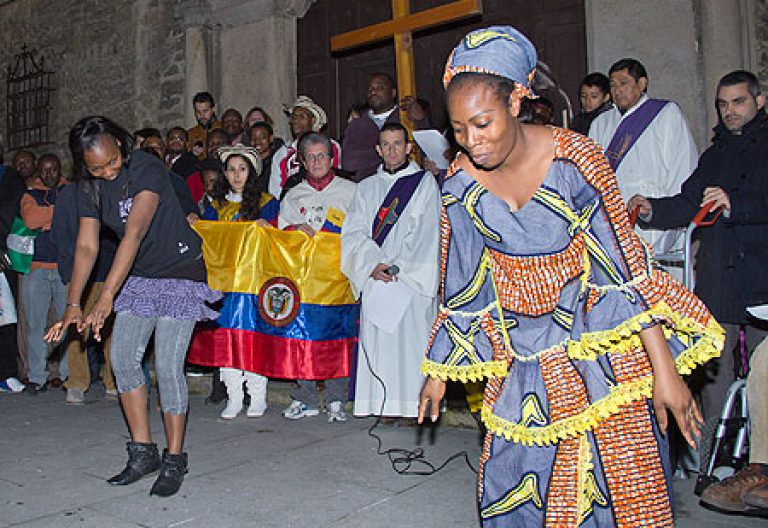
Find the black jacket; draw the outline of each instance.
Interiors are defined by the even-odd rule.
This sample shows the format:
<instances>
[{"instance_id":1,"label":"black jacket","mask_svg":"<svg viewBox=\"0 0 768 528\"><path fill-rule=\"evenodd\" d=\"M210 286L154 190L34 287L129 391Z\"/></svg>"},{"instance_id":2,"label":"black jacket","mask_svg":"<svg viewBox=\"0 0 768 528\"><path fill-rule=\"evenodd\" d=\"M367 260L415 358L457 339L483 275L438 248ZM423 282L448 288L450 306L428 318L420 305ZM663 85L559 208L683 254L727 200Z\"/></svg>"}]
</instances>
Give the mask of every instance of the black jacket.
<instances>
[{"instance_id":1,"label":"black jacket","mask_svg":"<svg viewBox=\"0 0 768 528\"><path fill-rule=\"evenodd\" d=\"M729 219L721 216L713 226L700 228L697 232L700 244L696 262L696 292L721 323L743 323L747 321L746 306L768 303L768 116L761 110L756 117L742 128L742 135L732 135L721 122L715 129L715 141L701 156L698 167L684 183L680 194L669 198L651 199L652 211L650 222L640 224L660 229L666 229L686 226L697 212L705 188L711 186L721 187L728 195L732 207Z\"/></svg>"},{"instance_id":2,"label":"black jacket","mask_svg":"<svg viewBox=\"0 0 768 528\"><path fill-rule=\"evenodd\" d=\"M569 128L588 137L591 124L598 116L612 108L613 104L609 101L604 103L599 107L591 112L586 112L582 110L574 117Z\"/></svg>"},{"instance_id":3,"label":"black jacket","mask_svg":"<svg viewBox=\"0 0 768 528\"><path fill-rule=\"evenodd\" d=\"M174 162L171 167L171 171L185 179L190 175L198 170L197 164L199 159L187 150L179 156Z\"/></svg>"}]
</instances>

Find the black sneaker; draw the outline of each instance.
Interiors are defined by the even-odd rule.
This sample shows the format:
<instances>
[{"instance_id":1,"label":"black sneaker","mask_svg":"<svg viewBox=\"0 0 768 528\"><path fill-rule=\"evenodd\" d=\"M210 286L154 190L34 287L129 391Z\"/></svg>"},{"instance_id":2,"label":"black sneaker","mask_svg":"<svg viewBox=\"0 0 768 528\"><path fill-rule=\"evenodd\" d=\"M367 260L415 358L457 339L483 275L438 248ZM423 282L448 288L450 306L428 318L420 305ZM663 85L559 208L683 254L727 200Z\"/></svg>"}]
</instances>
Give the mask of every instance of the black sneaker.
<instances>
[{"instance_id":1,"label":"black sneaker","mask_svg":"<svg viewBox=\"0 0 768 528\"><path fill-rule=\"evenodd\" d=\"M39 394L47 391L48 385L47 383L39 384L30 382L26 386L24 390L25 393L35 396Z\"/></svg>"}]
</instances>

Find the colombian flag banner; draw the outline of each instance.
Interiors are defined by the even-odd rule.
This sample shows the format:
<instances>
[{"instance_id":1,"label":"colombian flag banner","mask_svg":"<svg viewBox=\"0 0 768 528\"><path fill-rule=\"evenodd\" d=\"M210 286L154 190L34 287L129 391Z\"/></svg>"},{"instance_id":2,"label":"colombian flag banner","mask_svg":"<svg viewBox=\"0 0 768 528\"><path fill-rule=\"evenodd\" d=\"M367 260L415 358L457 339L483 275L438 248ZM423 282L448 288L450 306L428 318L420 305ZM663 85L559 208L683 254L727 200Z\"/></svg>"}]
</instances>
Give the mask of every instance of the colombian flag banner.
<instances>
[{"instance_id":1,"label":"colombian flag banner","mask_svg":"<svg viewBox=\"0 0 768 528\"><path fill-rule=\"evenodd\" d=\"M353 350L358 334L359 305L355 301L348 281L340 270L340 235L321 231L311 238L300 232L263 228L252 222L219 222L199 221L193 226L203 239L203 253L208 273L208 286L226 293L216 322L197 331L193 339L187 361L194 364L239 368L275 378L319 380L349 376Z\"/></svg>"}]
</instances>

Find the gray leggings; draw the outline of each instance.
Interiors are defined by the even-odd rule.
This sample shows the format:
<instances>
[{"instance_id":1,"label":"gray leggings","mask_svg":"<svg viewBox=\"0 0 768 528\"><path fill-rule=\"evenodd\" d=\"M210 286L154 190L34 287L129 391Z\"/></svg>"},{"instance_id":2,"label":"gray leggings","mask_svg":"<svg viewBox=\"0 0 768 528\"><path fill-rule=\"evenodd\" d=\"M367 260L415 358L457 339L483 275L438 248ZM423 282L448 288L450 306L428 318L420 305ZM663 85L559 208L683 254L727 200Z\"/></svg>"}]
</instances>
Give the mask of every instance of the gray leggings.
<instances>
[{"instance_id":1,"label":"gray leggings","mask_svg":"<svg viewBox=\"0 0 768 528\"><path fill-rule=\"evenodd\" d=\"M159 390L161 407L164 413L177 415L186 413L188 406L188 393L184 371L184 363L189 343L195 324L194 320L179 320L167 317L138 317L126 311L117 313L112 334L111 361L119 393L129 392L145 384L145 378L142 368L142 361L148 340L155 330L155 369Z\"/></svg>"}]
</instances>

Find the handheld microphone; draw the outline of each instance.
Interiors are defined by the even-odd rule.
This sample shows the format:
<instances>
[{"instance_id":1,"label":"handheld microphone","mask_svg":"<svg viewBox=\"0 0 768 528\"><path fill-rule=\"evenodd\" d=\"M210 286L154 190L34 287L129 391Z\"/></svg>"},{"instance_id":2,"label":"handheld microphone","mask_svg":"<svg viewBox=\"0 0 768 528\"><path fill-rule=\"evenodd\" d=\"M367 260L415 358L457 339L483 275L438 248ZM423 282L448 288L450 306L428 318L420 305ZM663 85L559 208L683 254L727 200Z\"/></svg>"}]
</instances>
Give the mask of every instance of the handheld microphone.
<instances>
[{"instance_id":1,"label":"handheld microphone","mask_svg":"<svg viewBox=\"0 0 768 528\"><path fill-rule=\"evenodd\" d=\"M400 271L398 266L396 265L391 265L388 269L387 267L386 273L391 276L396 276L399 272Z\"/></svg>"}]
</instances>

